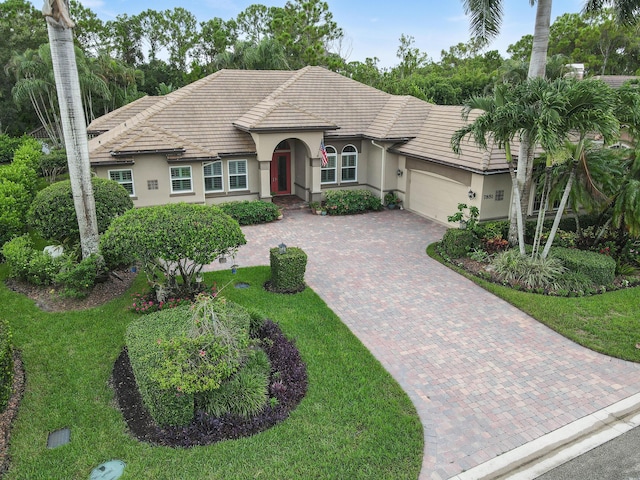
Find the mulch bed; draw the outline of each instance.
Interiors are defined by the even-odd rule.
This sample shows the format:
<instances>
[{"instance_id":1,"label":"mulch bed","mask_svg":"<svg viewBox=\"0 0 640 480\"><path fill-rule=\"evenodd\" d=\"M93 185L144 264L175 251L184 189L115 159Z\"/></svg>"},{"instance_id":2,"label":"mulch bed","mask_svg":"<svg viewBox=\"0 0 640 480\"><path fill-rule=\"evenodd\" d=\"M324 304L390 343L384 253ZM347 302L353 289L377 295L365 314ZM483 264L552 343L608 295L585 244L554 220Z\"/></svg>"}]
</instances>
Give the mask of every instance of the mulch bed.
<instances>
[{"instance_id":1,"label":"mulch bed","mask_svg":"<svg viewBox=\"0 0 640 480\"><path fill-rule=\"evenodd\" d=\"M285 420L306 394L307 388L307 378L306 367L293 343L287 339L276 324L267 320L257 337L267 339L264 349L268 356L273 370L279 373L278 380L270 380L269 397L277 399L277 404L273 406L269 404L258 414L250 418L245 418L228 414L221 417L215 417L200 411L189 425L183 426L162 428L157 425L145 407L138 389L126 348L122 352L115 363L111 381L120 409L132 435L139 440L156 445L175 447L191 447L197 445L206 445L220 441L250 436L265 430Z\"/></svg>"}]
</instances>

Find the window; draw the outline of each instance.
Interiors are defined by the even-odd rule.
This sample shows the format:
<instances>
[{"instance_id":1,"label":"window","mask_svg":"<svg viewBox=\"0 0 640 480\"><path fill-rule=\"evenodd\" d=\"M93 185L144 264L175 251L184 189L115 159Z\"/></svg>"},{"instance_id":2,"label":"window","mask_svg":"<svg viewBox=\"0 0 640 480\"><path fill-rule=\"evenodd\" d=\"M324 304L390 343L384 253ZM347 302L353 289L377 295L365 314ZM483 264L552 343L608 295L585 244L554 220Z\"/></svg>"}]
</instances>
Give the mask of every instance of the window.
<instances>
[{"instance_id":1,"label":"window","mask_svg":"<svg viewBox=\"0 0 640 480\"><path fill-rule=\"evenodd\" d=\"M204 182L205 188L205 192L216 192L223 191L223 178L222 163L223 162L219 161L208 163L203 165Z\"/></svg>"},{"instance_id":2,"label":"window","mask_svg":"<svg viewBox=\"0 0 640 480\"><path fill-rule=\"evenodd\" d=\"M357 181L357 151L355 147L351 145L348 145L343 148L341 157L342 159L342 165L341 176L342 182L353 182Z\"/></svg>"},{"instance_id":3,"label":"window","mask_svg":"<svg viewBox=\"0 0 640 480\"><path fill-rule=\"evenodd\" d=\"M321 167L321 183L323 184L336 183L337 179L337 152L335 148L331 146L327 146L326 150L328 161L327 165Z\"/></svg>"},{"instance_id":4,"label":"window","mask_svg":"<svg viewBox=\"0 0 640 480\"><path fill-rule=\"evenodd\" d=\"M503 201L504 199L504 190L496 190L495 193L495 201Z\"/></svg>"},{"instance_id":5,"label":"window","mask_svg":"<svg viewBox=\"0 0 640 480\"><path fill-rule=\"evenodd\" d=\"M148 180L147 183L148 190L158 190L159 187L158 180Z\"/></svg>"},{"instance_id":6,"label":"window","mask_svg":"<svg viewBox=\"0 0 640 480\"><path fill-rule=\"evenodd\" d=\"M541 207L542 201L542 196L541 192L536 191L533 206L533 211L539 211ZM547 210L557 210L560 204L560 199L556 199L550 207L547 207Z\"/></svg>"},{"instance_id":7,"label":"window","mask_svg":"<svg viewBox=\"0 0 640 480\"><path fill-rule=\"evenodd\" d=\"M126 189L130 196L135 196L132 169L127 169L125 170L113 170L109 171L109 176L111 180L115 181L121 185Z\"/></svg>"},{"instance_id":8,"label":"window","mask_svg":"<svg viewBox=\"0 0 640 480\"><path fill-rule=\"evenodd\" d=\"M191 166L181 166L179 167L170 167L171 177L171 193L175 193L192 192Z\"/></svg>"},{"instance_id":9,"label":"window","mask_svg":"<svg viewBox=\"0 0 640 480\"><path fill-rule=\"evenodd\" d=\"M229 190L242 190L248 188L247 175L247 160L231 160L228 162L229 178Z\"/></svg>"}]
</instances>

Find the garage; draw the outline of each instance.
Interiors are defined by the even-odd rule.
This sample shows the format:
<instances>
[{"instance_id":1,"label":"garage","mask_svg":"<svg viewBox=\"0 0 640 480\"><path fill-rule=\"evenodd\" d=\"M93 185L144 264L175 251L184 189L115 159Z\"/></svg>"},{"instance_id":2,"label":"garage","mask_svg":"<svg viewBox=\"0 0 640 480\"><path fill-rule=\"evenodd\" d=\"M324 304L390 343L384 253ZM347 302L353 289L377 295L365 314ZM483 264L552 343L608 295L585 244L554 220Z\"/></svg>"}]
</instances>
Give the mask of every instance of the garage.
<instances>
[{"instance_id":1,"label":"garage","mask_svg":"<svg viewBox=\"0 0 640 480\"><path fill-rule=\"evenodd\" d=\"M409 202L408 209L416 213L445 224L447 223L447 217L456 213L458 204L468 201L467 193L470 187L437 174L414 170L410 170L408 190L408 194Z\"/></svg>"}]
</instances>

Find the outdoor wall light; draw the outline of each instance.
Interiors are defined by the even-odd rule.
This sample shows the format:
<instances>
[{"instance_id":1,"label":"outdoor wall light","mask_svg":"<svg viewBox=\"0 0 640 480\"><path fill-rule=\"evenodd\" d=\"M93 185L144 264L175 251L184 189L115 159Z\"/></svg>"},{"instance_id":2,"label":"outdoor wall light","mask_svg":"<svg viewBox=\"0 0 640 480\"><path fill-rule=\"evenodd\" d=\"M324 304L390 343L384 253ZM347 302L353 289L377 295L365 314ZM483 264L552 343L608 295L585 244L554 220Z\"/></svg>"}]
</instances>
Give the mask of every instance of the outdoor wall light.
<instances>
[{"instance_id":1,"label":"outdoor wall light","mask_svg":"<svg viewBox=\"0 0 640 480\"><path fill-rule=\"evenodd\" d=\"M286 254L287 250L287 246L283 243L282 243L278 246L279 250L279 253L282 254Z\"/></svg>"},{"instance_id":2,"label":"outdoor wall light","mask_svg":"<svg viewBox=\"0 0 640 480\"><path fill-rule=\"evenodd\" d=\"M475 198L476 197L476 193L474 192L470 189L468 193L468 197L470 201L471 200Z\"/></svg>"},{"instance_id":3,"label":"outdoor wall light","mask_svg":"<svg viewBox=\"0 0 640 480\"><path fill-rule=\"evenodd\" d=\"M402 177L404 172L402 171L404 170L398 169L397 171L397 175L398 177Z\"/></svg>"}]
</instances>

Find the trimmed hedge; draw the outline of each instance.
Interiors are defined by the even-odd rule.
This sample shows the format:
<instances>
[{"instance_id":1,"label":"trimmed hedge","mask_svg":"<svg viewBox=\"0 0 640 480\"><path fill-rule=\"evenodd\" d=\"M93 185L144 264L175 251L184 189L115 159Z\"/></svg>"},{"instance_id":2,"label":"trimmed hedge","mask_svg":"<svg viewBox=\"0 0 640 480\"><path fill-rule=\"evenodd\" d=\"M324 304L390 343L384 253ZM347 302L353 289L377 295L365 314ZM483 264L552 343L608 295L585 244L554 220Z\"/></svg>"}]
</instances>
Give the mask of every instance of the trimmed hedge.
<instances>
[{"instance_id":1,"label":"trimmed hedge","mask_svg":"<svg viewBox=\"0 0 640 480\"><path fill-rule=\"evenodd\" d=\"M0 412L4 412L7 406L10 397L12 393L13 375L14 362L13 361L13 350L12 339L8 320L4 318L0 320Z\"/></svg>"},{"instance_id":2,"label":"trimmed hedge","mask_svg":"<svg viewBox=\"0 0 640 480\"><path fill-rule=\"evenodd\" d=\"M253 201L237 201L222 203L216 206L222 208L223 212L235 219L241 225L250 225L270 222L276 220L281 214L280 209L273 203L257 200Z\"/></svg>"},{"instance_id":3,"label":"trimmed hedge","mask_svg":"<svg viewBox=\"0 0 640 480\"><path fill-rule=\"evenodd\" d=\"M69 242L76 245L80 240L79 231L70 180L55 183L39 192L36 196L28 213L29 224L37 230L43 238L61 243ZM115 218L133 208L133 203L126 189L114 181L96 177L91 178L94 195L99 234L104 233Z\"/></svg>"},{"instance_id":4,"label":"trimmed hedge","mask_svg":"<svg viewBox=\"0 0 640 480\"><path fill-rule=\"evenodd\" d=\"M591 279L595 285L609 285L614 281L615 275L616 264L615 260L611 257L594 252L560 247L555 247L551 249L550 254L561 260L566 268L573 272L581 273Z\"/></svg>"},{"instance_id":5,"label":"trimmed hedge","mask_svg":"<svg viewBox=\"0 0 640 480\"><path fill-rule=\"evenodd\" d=\"M181 426L190 423L194 415L194 394L177 394L175 390L163 390L152 377L154 372L162 366L164 348L158 343L158 339L168 339L185 334L188 323L184 320L191 315L191 305L185 305L171 309L159 311L145 316L131 323L126 332L125 342L134 375L143 401L150 414L159 425Z\"/></svg>"},{"instance_id":6,"label":"trimmed hedge","mask_svg":"<svg viewBox=\"0 0 640 480\"><path fill-rule=\"evenodd\" d=\"M295 247L288 247L286 253L280 255L278 247L270 249L271 283L271 290L282 293L293 293L301 291L305 289L304 277L307 261L307 255L302 249Z\"/></svg>"},{"instance_id":7,"label":"trimmed hedge","mask_svg":"<svg viewBox=\"0 0 640 480\"><path fill-rule=\"evenodd\" d=\"M471 230L453 228L446 231L441 242L441 247L448 256L452 258L457 258L466 257L468 253L480 244L478 239Z\"/></svg>"},{"instance_id":8,"label":"trimmed hedge","mask_svg":"<svg viewBox=\"0 0 640 480\"><path fill-rule=\"evenodd\" d=\"M329 215L344 215L362 213L369 211L374 211L381 210L383 207L379 197L375 196L371 191L363 189L355 190L330 190L325 193L325 209Z\"/></svg>"}]
</instances>

